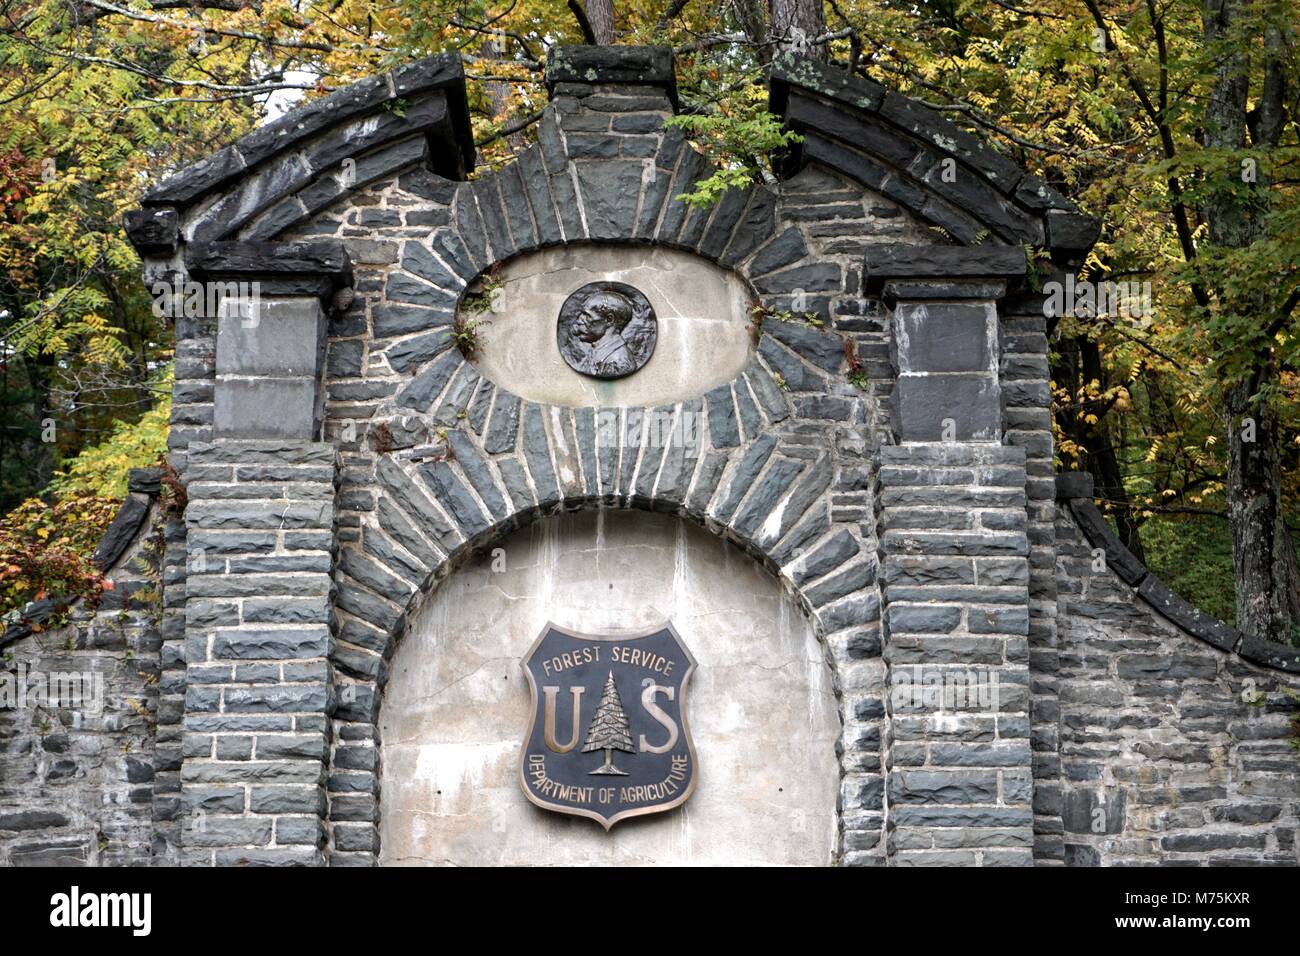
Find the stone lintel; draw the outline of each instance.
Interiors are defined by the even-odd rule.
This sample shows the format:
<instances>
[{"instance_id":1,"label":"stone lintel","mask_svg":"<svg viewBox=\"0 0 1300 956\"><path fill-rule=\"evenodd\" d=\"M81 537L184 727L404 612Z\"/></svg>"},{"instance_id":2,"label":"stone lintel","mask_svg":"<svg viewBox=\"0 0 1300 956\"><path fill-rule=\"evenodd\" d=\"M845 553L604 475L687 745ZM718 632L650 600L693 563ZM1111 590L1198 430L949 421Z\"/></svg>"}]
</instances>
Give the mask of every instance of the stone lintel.
<instances>
[{"instance_id":1,"label":"stone lintel","mask_svg":"<svg viewBox=\"0 0 1300 956\"><path fill-rule=\"evenodd\" d=\"M966 246L923 246L895 245L873 249L866 255L864 265L864 291L869 295L879 294L889 280L905 280L946 283L958 280L1010 281L1023 279L1028 270L1028 262L1023 248L1016 246L990 245Z\"/></svg>"},{"instance_id":2,"label":"stone lintel","mask_svg":"<svg viewBox=\"0 0 1300 956\"><path fill-rule=\"evenodd\" d=\"M340 289L351 285L353 273L351 260L343 243L334 239L306 242L215 241L186 249L186 265L192 276L198 280L247 282L258 281L264 286L285 287L288 283L301 288L300 294L307 294L314 288ZM296 294L286 288L282 294Z\"/></svg>"}]
</instances>

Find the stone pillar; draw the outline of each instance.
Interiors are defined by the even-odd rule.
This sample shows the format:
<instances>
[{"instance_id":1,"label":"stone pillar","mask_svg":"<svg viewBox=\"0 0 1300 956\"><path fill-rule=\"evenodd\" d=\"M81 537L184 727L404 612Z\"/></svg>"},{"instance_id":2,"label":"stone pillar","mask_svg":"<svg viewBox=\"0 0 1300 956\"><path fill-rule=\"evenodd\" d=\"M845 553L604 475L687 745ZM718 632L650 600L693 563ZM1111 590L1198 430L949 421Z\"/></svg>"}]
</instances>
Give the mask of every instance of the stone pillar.
<instances>
[{"instance_id":1,"label":"stone pillar","mask_svg":"<svg viewBox=\"0 0 1300 956\"><path fill-rule=\"evenodd\" d=\"M880 448L876 491L885 659L889 667L887 766L887 837L890 863L905 865L1018 865L1032 862L1033 827L1029 697L1029 581L1024 448L1002 445L1004 422L999 367L999 304L1009 280L1025 273L1024 253L1016 247L932 248L884 250L867 260L867 292L880 294L893 312L892 354L897 377L892 406L895 445Z\"/></svg>"},{"instance_id":2,"label":"stone pillar","mask_svg":"<svg viewBox=\"0 0 1300 956\"><path fill-rule=\"evenodd\" d=\"M186 690L181 780L186 819L180 838L185 863L225 865L323 862L327 728L332 705L331 650L331 601L335 474L333 445L305 440L230 440L190 445L186 627Z\"/></svg>"},{"instance_id":3,"label":"stone pillar","mask_svg":"<svg viewBox=\"0 0 1300 956\"><path fill-rule=\"evenodd\" d=\"M325 860L326 769L333 698L332 580L337 472L335 447L320 439L326 314L322 301L346 274L346 259L330 248L290 244L215 243L191 256L195 273L227 287L217 319L212 441L189 442L186 457L185 693L180 781L184 818L180 833L181 861L200 865L324 864Z\"/></svg>"}]
</instances>

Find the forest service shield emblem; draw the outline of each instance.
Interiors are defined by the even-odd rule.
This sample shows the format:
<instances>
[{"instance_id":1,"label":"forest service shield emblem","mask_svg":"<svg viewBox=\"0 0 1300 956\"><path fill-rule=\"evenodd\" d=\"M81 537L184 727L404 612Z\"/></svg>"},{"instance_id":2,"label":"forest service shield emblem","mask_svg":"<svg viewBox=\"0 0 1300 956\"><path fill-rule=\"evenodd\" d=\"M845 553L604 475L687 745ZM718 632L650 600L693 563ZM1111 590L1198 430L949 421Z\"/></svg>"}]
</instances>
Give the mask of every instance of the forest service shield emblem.
<instances>
[{"instance_id":1,"label":"forest service shield emblem","mask_svg":"<svg viewBox=\"0 0 1300 956\"><path fill-rule=\"evenodd\" d=\"M521 781L527 798L539 807L598 820L607 831L621 819L668 810L685 802L696 783L696 756L685 717L685 691L696 662L670 623L644 632L602 635L583 634L548 623L522 662L531 693L531 719L521 756Z\"/></svg>"}]
</instances>

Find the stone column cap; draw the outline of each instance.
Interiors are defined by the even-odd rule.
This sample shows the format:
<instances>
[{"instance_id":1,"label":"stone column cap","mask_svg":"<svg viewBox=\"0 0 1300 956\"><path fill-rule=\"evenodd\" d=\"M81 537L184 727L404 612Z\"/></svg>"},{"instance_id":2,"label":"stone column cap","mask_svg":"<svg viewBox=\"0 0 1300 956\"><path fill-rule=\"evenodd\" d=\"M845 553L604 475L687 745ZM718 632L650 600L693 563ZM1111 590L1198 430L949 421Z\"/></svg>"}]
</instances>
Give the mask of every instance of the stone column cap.
<instances>
[{"instance_id":1,"label":"stone column cap","mask_svg":"<svg viewBox=\"0 0 1300 956\"><path fill-rule=\"evenodd\" d=\"M567 45L553 47L548 51L545 80L548 93L553 93L556 85L562 83L599 84L620 84L659 87L665 90L675 110L678 105L673 52L668 46L614 46Z\"/></svg>"},{"instance_id":2,"label":"stone column cap","mask_svg":"<svg viewBox=\"0 0 1300 956\"><path fill-rule=\"evenodd\" d=\"M863 272L864 291L868 294L879 294L888 282L902 279L914 284L925 283L948 284L954 280L984 282L1022 280L1028 271L1028 260L1024 249L1019 246L990 245L970 246L934 246L892 245L872 249L865 254Z\"/></svg>"},{"instance_id":3,"label":"stone column cap","mask_svg":"<svg viewBox=\"0 0 1300 956\"><path fill-rule=\"evenodd\" d=\"M344 244L336 239L292 242L217 241L186 249L186 266L195 279L217 281L259 281L264 295L296 295L327 296L352 284L352 263Z\"/></svg>"}]
</instances>

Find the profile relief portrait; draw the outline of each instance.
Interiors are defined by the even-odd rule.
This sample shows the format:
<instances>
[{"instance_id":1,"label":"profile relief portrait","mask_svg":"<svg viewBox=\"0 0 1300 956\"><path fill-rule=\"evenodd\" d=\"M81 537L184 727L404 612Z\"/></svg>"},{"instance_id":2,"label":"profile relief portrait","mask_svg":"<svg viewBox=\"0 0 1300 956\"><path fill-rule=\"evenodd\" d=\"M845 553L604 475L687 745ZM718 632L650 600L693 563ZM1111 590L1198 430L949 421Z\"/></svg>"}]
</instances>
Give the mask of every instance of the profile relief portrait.
<instances>
[{"instance_id":1,"label":"profile relief portrait","mask_svg":"<svg viewBox=\"0 0 1300 956\"><path fill-rule=\"evenodd\" d=\"M641 369L651 359L657 340L657 320L648 299L636 288L625 283L606 281L586 284L571 293L562 305L557 324L557 341L565 363L581 374L602 379L615 379L627 376Z\"/></svg>"}]
</instances>

